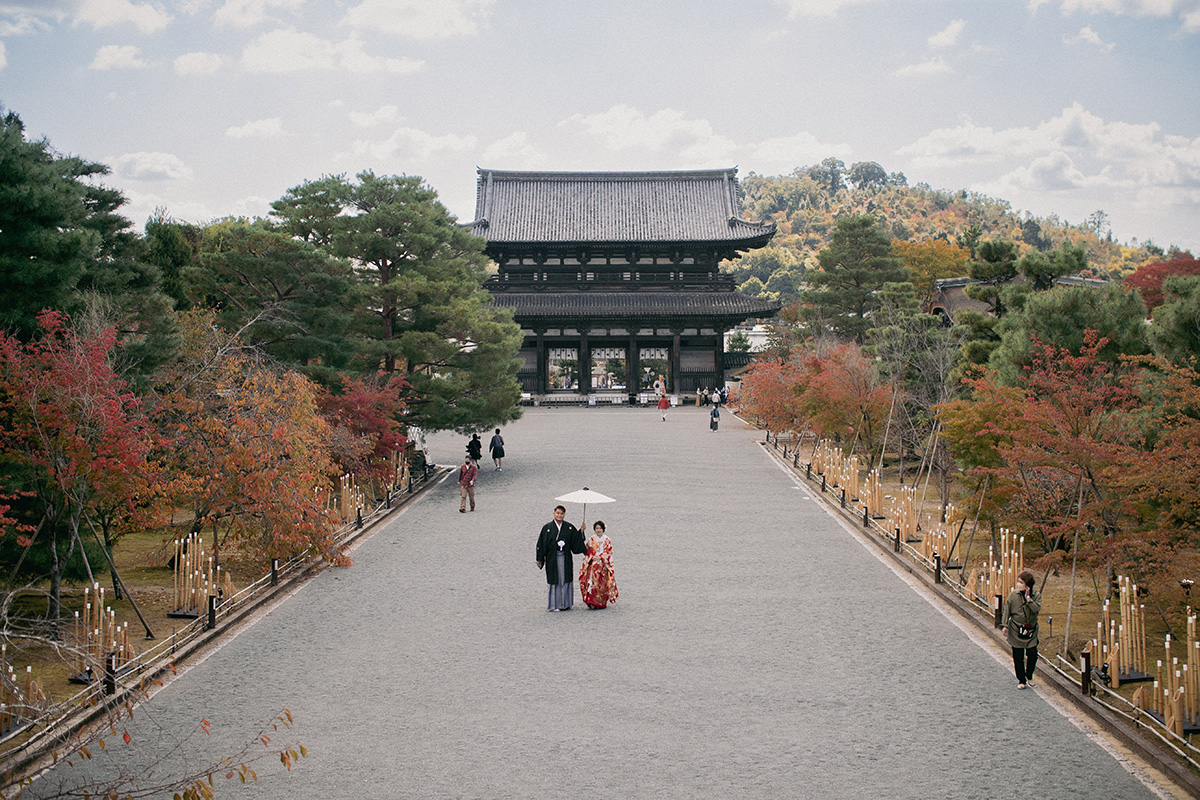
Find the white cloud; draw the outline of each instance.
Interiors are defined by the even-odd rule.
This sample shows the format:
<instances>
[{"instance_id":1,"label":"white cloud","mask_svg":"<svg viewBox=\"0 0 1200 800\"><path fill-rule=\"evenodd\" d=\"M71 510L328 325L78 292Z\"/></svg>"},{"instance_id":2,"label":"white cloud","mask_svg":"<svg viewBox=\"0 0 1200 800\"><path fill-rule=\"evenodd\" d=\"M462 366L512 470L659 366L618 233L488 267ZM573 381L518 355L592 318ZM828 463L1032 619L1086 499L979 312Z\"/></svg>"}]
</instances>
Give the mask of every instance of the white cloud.
<instances>
[{"instance_id":1,"label":"white cloud","mask_svg":"<svg viewBox=\"0 0 1200 800\"><path fill-rule=\"evenodd\" d=\"M1105 51L1110 51L1114 48L1114 44L1104 42L1100 36L1089 26L1085 26L1075 36L1071 37L1063 36L1063 43L1067 45L1074 45L1079 44L1096 46Z\"/></svg>"},{"instance_id":2,"label":"white cloud","mask_svg":"<svg viewBox=\"0 0 1200 800\"><path fill-rule=\"evenodd\" d=\"M386 161L422 162L446 152L459 153L474 149L477 143L476 137L472 135L445 134L441 136L435 136L420 130L406 127L397 129L387 139L380 141L359 140L353 143L350 153L339 154L338 159L352 157L359 158L366 157L371 160Z\"/></svg>"},{"instance_id":3,"label":"white cloud","mask_svg":"<svg viewBox=\"0 0 1200 800\"><path fill-rule=\"evenodd\" d=\"M824 158L831 153L848 154L850 149L846 144L823 143L807 131L760 141L739 142L715 130L708 120L688 118L678 111L668 108L649 114L621 103L597 114L572 116L559 123L559 127L577 129L579 136L598 140L598 148L586 143L577 147L593 152L601 148L622 155L644 155L649 163L669 162L676 168L703 168L742 163L757 171L787 173L797 166Z\"/></svg>"},{"instance_id":4,"label":"white cloud","mask_svg":"<svg viewBox=\"0 0 1200 800\"><path fill-rule=\"evenodd\" d=\"M1091 182L1076 166L1070 156L1059 149L1048 154L1034 159L1028 164L1017 168L1005 175L1001 180L1015 187L1042 192L1048 191L1053 192L1081 188Z\"/></svg>"},{"instance_id":5,"label":"white cloud","mask_svg":"<svg viewBox=\"0 0 1200 800\"><path fill-rule=\"evenodd\" d=\"M953 73L952 69L943 57L938 56L917 64L907 65L896 70L893 75L897 77L925 77Z\"/></svg>"},{"instance_id":6,"label":"white cloud","mask_svg":"<svg viewBox=\"0 0 1200 800\"><path fill-rule=\"evenodd\" d=\"M494 168L509 169L535 169L553 166L553 160L530 142L528 134L523 131L517 131L485 148L481 156L480 165L495 165Z\"/></svg>"},{"instance_id":7,"label":"white cloud","mask_svg":"<svg viewBox=\"0 0 1200 800\"><path fill-rule=\"evenodd\" d=\"M1057 213L1065 219L1081 220L1099 207L1109 212L1117 235L1152 233L1156 239L1181 235L1177 225L1164 220L1185 220L1200 217L1200 139L1165 133L1157 122L1132 123L1102 119L1076 103L1049 119L1030 125L996 129L964 120L958 126L936 130L896 152L907 159L906 169L957 181L964 175L973 176L969 188L1039 214ZM1194 233L1185 227L1185 240L1179 244L1194 244ZM1163 236L1168 224L1176 229Z\"/></svg>"},{"instance_id":8,"label":"white cloud","mask_svg":"<svg viewBox=\"0 0 1200 800\"><path fill-rule=\"evenodd\" d=\"M137 152L124 154L112 160L115 173L121 177L136 180L171 180L188 179L192 177L194 171L174 154L155 152Z\"/></svg>"},{"instance_id":9,"label":"white cloud","mask_svg":"<svg viewBox=\"0 0 1200 800\"><path fill-rule=\"evenodd\" d=\"M1106 122L1075 103L1056 117L1031 127L1017 127L997 130L975 125L968 120L956 127L934 130L919 140L897 150L897 154L911 158L915 166L936 167L951 164L975 164L998 163L1009 159L1030 160L1060 151L1070 155L1077 162L1094 162L1125 174L1140 175L1139 179L1200 184L1200 140L1177 136L1164 136L1158 123Z\"/></svg>"},{"instance_id":10,"label":"white cloud","mask_svg":"<svg viewBox=\"0 0 1200 800\"><path fill-rule=\"evenodd\" d=\"M496 0L364 0L358 5L348 10L342 21L343 25L362 30L423 40L443 39L477 34L481 25L485 23Z\"/></svg>"},{"instance_id":11,"label":"white cloud","mask_svg":"<svg viewBox=\"0 0 1200 800\"><path fill-rule=\"evenodd\" d=\"M99 48L89 69L96 70L123 69L142 69L150 67L150 63L142 60L139 47L128 45L107 45Z\"/></svg>"},{"instance_id":12,"label":"white cloud","mask_svg":"<svg viewBox=\"0 0 1200 800\"><path fill-rule=\"evenodd\" d=\"M225 0L224 4L214 13L213 19L216 24L238 27L252 27L270 19L268 10L279 9L287 11L298 10L303 7L304 0Z\"/></svg>"},{"instance_id":13,"label":"white cloud","mask_svg":"<svg viewBox=\"0 0 1200 800\"><path fill-rule=\"evenodd\" d=\"M381 124L393 124L399 121L401 117L398 106L393 105L385 105L372 112L349 112L348 117L353 124L358 127L371 127Z\"/></svg>"},{"instance_id":14,"label":"white cloud","mask_svg":"<svg viewBox=\"0 0 1200 800\"><path fill-rule=\"evenodd\" d=\"M232 126L226 129L225 133L227 137L238 139L247 138L278 138L286 135L280 118L275 117L252 121L240 126Z\"/></svg>"},{"instance_id":15,"label":"white cloud","mask_svg":"<svg viewBox=\"0 0 1200 800\"><path fill-rule=\"evenodd\" d=\"M1179 18L1186 32L1195 32L1200 29L1200 0L1059 0L1061 12L1064 16L1072 13L1124 15L1144 17ZM1054 0L1028 0L1028 7L1031 13L1036 13L1041 6L1051 4Z\"/></svg>"},{"instance_id":16,"label":"white cloud","mask_svg":"<svg viewBox=\"0 0 1200 800\"><path fill-rule=\"evenodd\" d=\"M830 155L841 156L850 154L850 146L845 143L832 144L822 142L807 131L790 136L771 139L749 145L745 149L745 157L741 160L761 174L787 174L793 171L796 167L816 163Z\"/></svg>"},{"instance_id":17,"label":"white cloud","mask_svg":"<svg viewBox=\"0 0 1200 800\"><path fill-rule=\"evenodd\" d=\"M947 48L956 45L966 25L966 20L958 19L949 23L946 28L930 37L927 41L929 46L935 48Z\"/></svg>"},{"instance_id":18,"label":"white cloud","mask_svg":"<svg viewBox=\"0 0 1200 800\"><path fill-rule=\"evenodd\" d=\"M707 120L686 119L681 112L669 108L658 111L648 116L634 107L622 103L598 114L586 115L576 114L559 123L559 127L574 127L580 129L584 134L598 138L611 150L625 150L639 148L655 151L661 151L669 146L677 151L714 137L712 126Z\"/></svg>"},{"instance_id":19,"label":"white cloud","mask_svg":"<svg viewBox=\"0 0 1200 800\"><path fill-rule=\"evenodd\" d=\"M42 31L48 30L50 26L33 14L17 9L0 6L0 11L12 14L12 19L0 21L0 37L27 35Z\"/></svg>"},{"instance_id":20,"label":"white cloud","mask_svg":"<svg viewBox=\"0 0 1200 800\"><path fill-rule=\"evenodd\" d=\"M91 23L95 28L103 28L126 23L133 24L143 34L153 33L165 27L172 19L171 15L157 5L145 4L136 4L127 0L82 0L76 12L76 21Z\"/></svg>"},{"instance_id":21,"label":"white cloud","mask_svg":"<svg viewBox=\"0 0 1200 800\"><path fill-rule=\"evenodd\" d=\"M411 74L421 69L425 62L408 58L387 58L371 56L364 51L361 41L355 38L333 43L311 34L290 29L282 29L265 34L250 43L243 52L242 61L247 71L284 74L302 71L325 71L340 69L356 74L385 72L395 74Z\"/></svg>"},{"instance_id":22,"label":"white cloud","mask_svg":"<svg viewBox=\"0 0 1200 800\"><path fill-rule=\"evenodd\" d=\"M889 0L775 0L787 10L788 20L806 16L834 16L841 8L857 5L863 5L874 2L883 3Z\"/></svg>"},{"instance_id":23,"label":"white cloud","mask_svg":"<svg viewBox=\"0 0 1200 800\"><path fill-rule=\"evenodd\" d=\"M220 54L205 52L190 52L177 57L174 62L174 70L181 75L209 75L218 71L223 64L224 60Z\"/></svg>"}]
</instances>

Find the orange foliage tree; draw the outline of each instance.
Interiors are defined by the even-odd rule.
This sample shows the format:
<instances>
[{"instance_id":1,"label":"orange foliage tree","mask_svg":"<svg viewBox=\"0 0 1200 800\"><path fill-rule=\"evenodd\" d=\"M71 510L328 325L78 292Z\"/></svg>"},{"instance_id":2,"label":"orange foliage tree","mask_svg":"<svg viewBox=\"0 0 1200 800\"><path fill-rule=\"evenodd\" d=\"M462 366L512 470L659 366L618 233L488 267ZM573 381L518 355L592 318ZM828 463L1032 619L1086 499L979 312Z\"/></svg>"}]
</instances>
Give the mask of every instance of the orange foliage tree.
<instances>
[{"instance_id":1,"label":"orange foliage tree","mask_svg":"<svg viewBox=\"0 0 1200 800\"><path fill-rule=\"evenodd\" d=\"M966 248L942 239L930 238L919 242L893 241L893 252L900 257L908 269L923 306L928 303L933 294L935 283L938 279L965 277L968 273L968 263L970 259L970 253Z\"/></svg>"},{"instance_id":2,"label":"orange foliage tree","mask_svg":"<svg viewBox=\"0 0 1200 800\"><path fill-rule=\"evenodd\" d=\"M858 444L868 456L869 465L873 466L882 443L883 428L892 402L893 387L882 379L874 362L864 354L861 347L852 343L843 343L809 353L802 361L802 378L796 389L800 407L818 435L849 440L851 450Z\"/></svg>"},{"instance_id":3,"label":"orange foliage tree","mask_svg":"<svg viewBox=\"0 0 1200 800\"><path fill-rule=\"evenodd\" d=\"M736 401L742 411L770 430L795 433L811 427L819 436L845 439L852 447L861 446L873 463L892 398L892 387L882 380L874 364L857 345L850 343L816 349L796 348L783 358L764 359L756 362L743 380L736 396Z\"/></svg>"},{"instance_id":4,"label":"orange foliage tree","mask_svg":"<svg viewBox=\"0 0 1200 800\"><path fill-rule=\"evenodd\" d=\"M310 548L339 564L343 559L333 539L334 518L324 502L334 466L326 446L331 429L318 410L316 385L295 371L280 372L247 351L218 328L210 313L194 312L185 316L182 325L190 352L164 386L157 420L168 446L164 454L170 470L172 497L193 515L192 530L211 529L213 555L230 545L237 556L256 561L293 557Z\"/></svg>"},{"instance_id":5,"label":"orange foliage tree","mask_svg":"<svg viewBox=\"0 0 1200 800\"><path fill-rule=\"evenodd\" d=\"M779 432L798 433L805 425L804 415L800 408L795 390L800 380L799 365L792 361L773 358L756 360L738 387L734 400L741 413L751 417L768 430Z\"/></svg>"}]
</instances>

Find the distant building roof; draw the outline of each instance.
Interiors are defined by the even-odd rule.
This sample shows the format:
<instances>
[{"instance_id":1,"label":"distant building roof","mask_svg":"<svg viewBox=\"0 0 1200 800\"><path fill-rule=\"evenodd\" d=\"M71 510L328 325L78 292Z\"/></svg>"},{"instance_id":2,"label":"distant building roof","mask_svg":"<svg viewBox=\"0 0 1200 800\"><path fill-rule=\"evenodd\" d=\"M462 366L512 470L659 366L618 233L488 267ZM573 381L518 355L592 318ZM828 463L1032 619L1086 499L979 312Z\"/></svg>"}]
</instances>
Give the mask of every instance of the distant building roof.
<instances>
[{"instance_id":1,"label":"distant building roof","mask_svg":"<svg viewBox=\"0 0 1200 800\"><path fill-rule=\"evenodd\" d=\"M751 317L766 317L774 315L780 308L779 303L734 292L642 291L624 291L606 292L589 291L583 292L503 292L493 295L496 307L511 308L518 319L526 320L571 317L624 319L662 317L674 318L697 317L708 319L734 318L738 321Z\"/></svg>"},{"instance_id":2,"label":"distant building roof","mask_svg":"<svg viewBox=\"0 0 1200 800\"><path fill-rule=\"evenodd\" d=\"M991 306L987 303L967 297L965 291L967 286L982 283L981 281L967 277L936 279L934 285L935 291L930 303L931 312L941 311L948 320L952 320L959 311L968 310L989 313ZM1062 276L1054 279L1054 285L1093 288L1101 288L1108 284L1105 280L1086 278L1075 276ZM1008 284L1018 284L1025 283L1025 278L1019 275Z\"/></svg>"},{"instance_id":3,"label":"distant building roof","mask_svg":"<svg viewBox=\"0 0 1200 800\"><path fill-rule=\"evenodd\" d=\"M478 169L476 220L468 226L491 244L572 243L587 244L610 244L687 242L706 242L750 248L762 246L774 235L775 225L741 220L735 168L713 170L641 172L521 172Z\"/></svg>"}]
</instances>

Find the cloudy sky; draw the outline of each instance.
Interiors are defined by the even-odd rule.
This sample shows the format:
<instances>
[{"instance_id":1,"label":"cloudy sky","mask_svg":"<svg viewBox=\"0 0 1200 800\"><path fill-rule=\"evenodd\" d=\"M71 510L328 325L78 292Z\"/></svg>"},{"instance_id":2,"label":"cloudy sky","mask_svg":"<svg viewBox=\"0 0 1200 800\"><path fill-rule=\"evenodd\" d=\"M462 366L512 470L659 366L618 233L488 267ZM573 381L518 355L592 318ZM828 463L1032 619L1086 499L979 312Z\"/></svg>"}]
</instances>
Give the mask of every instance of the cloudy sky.
<instances>
[{"instance_id":1,"label":"cloudy sky","mask_svg":"<svg viewBox=\"0 0 1200 800\"><path fill-rule=\"evenodd\" d=\"M227 215L260 215L289 188L327 174L373 171L423 176L460 220L474 217L475 169L676 169L739 166L740 173L783 174L833 155L850 163L871 160L936 188L973 190L1007 200L1017 209L1079 223L1097 209L1107 212L1114 236L1200 250L1200 0L328 0L0 0L0 104L21 116L31 137L46 137L58 151L107 163L137 222L158 206L179 220L202 222Z\"/></svg>"}]
</instances>

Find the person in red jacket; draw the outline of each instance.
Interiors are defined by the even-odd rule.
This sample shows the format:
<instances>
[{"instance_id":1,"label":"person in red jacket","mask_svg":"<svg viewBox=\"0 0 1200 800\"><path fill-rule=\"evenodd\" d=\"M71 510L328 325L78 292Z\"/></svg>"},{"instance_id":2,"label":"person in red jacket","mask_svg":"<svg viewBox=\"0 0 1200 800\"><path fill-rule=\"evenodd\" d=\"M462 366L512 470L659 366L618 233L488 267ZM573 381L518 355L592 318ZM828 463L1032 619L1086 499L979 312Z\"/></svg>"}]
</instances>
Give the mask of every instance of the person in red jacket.
<instances>
[{"instance_id":1,"label":"person in red jacket","mask_svg":"<svg viewBox=\"0 0 1200 800\"><path fill-rule=\"evenodd\" d=\"M460 489L460 513L466 513L467 502L469 497L471 511L475 511L475 499L474 488L477 475L477 469L469 453L464 457L464 462L460 467L458 475L458 482Z\"/></svg>"},{"instance_id":2,"label":"person in red jacket","mask_svg":"<svg viewBox=\"0 0 1200 800\"><path fill-rule=\"evenodd\" d=\"M662 416L662 420L666 422L666 412L670 405L667 395L663 394L659 396L658 407Z\"/></svg>"}]
</instances>

